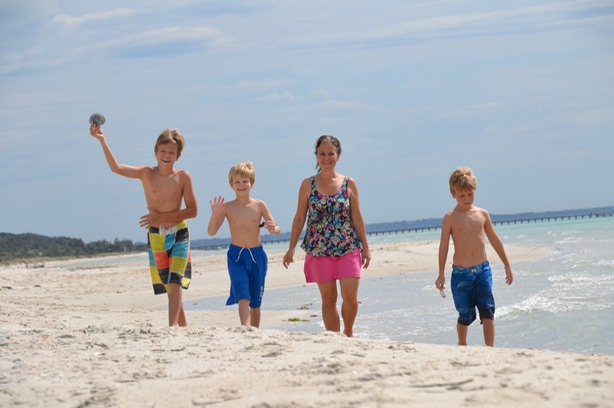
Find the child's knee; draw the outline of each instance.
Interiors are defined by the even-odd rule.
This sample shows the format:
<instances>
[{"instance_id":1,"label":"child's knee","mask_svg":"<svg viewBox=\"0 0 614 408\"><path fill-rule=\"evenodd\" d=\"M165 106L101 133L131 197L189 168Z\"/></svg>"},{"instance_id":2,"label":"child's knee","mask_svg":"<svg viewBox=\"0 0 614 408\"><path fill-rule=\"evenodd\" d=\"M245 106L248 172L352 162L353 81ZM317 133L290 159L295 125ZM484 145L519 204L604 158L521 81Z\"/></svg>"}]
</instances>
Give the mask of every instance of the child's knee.
<instances>
[{"instance_id":1,"label":"child's knee","mask_svg":"<svg viewBox=\"0 0 614 408\"><path fill-rule=\"evenodd\" d=\"M489 306L479 306L478 308L480 320L486 320L484 319L494 320L494 316L495 310L494 306L487 305Z\"/></svg>"},{"instance_id":2,"label":"child's knee","mask_svg":"<svg viewBox=\"0 0 614 408\"><path fill-rule=\"evenodd\" d=\"M462 325L464 326L468 326L472 324L476 319L477 318L476 313L474 308L470 308L472 309L458 309L459 315L457 322Z\"/></svg>"}]
</instances>

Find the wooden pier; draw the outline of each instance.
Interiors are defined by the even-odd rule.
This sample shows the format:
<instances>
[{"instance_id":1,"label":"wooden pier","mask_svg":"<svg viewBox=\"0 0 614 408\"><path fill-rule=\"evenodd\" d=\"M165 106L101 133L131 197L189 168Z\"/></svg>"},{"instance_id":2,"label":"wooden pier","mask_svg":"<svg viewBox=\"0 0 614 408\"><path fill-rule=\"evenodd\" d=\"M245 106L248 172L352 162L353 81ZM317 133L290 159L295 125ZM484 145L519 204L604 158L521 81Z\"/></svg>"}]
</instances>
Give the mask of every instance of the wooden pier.
<instances>
[{"instance_id":1,"label":"wooden pier","mask_svg":"<svg viewBox=\"0 0 614 408\"><path fill-rule=\"evenodd\" d=\"M578 219L591 218L611 217L614 216L614 213L610 212L608 213L597 213L579 214L569 215L547 216L538 217L532 218L503 220L493 221L494 224L512 224L536 222L548 222L553 221Z\"/></svg>"},{"instance_id":2,"label":"wooden pier","mask_svg":"<svg viewBox=\"0 0 614 408\"><path fill-rule=\"evenodd\" d=\"M378 231L368 231L366 234L370 236L399 234L414 232L435 231L441 228L441 224L437 225L421 227L417 227L405 228L386 230Z\"/></svg>"}]
</instances>

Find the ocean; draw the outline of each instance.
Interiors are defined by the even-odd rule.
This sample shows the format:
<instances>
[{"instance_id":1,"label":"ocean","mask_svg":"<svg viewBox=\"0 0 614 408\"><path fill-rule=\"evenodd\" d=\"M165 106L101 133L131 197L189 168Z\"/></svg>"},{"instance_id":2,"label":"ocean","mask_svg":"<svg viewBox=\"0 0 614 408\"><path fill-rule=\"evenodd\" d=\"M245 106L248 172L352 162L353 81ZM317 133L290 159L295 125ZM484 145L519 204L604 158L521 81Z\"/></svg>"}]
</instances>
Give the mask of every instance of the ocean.
<instances>
[{"instance_id":1,"label":"ocean","mask_svg":"<svg viewBox=\"0 0 614 408\"><path fill-rule=\"evenodd\" d=\"M546 258L523 262L511 261L515 279L511 287L505 284L505 274L500 263L493 265L493 282L496 305L495 319L497 347L545 349L570 352L614 354L614 217L603 217L513 224L498 224L495 228L505 244L548 248L552 251ZM433 270L398 276L371 278L365 273L359 288L359 309L354 329L355 336L361 338L421 342L441 344L457 344L456 321L457 315L449 288L444 299L434 288L437 271L437 254L433 254ZM282 322L277 328L290 331L317 332L322 331L318 286L311 284L304 287L266 290L263 305L263 315L268 310L287 310L307 308L318 314L307 322ZM439 230L370 236L370 243L433 240L439 241ZM190 301L186 309L223 310L226 296ZM468 344L483 345L482 329L478 320L469 327ZM285 251L286 245L269 244L265 247L267 251ZM449 286L450 271L445 271Z\"/></svg>"}]
</instances>

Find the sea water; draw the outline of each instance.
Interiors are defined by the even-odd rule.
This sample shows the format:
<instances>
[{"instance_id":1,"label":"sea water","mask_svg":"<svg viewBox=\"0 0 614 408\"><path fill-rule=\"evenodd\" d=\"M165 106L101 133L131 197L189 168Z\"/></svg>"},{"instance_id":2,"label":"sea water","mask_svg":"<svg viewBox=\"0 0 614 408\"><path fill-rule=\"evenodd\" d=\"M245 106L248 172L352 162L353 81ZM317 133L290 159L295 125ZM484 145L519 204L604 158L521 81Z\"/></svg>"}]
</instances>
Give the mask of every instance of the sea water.
<instances>
[{"instance_id":1,"label":"sea water","mask_svg":"<svg viewBox=\"0 0 614 408\"><path fill-rule=\"evenodd\" d=\"M495 227L504 244L546 248L548 255L544 258L531 261L511 261L515 280L511 286L505 285L505 273L501 263L492 261L495 304L496 347L532 348L585 353L614 354L614 217L602 217L512 224L500 224ZM437 254L433 253L433 270L390 277L370 278L367 270L361 280L359 292L359 309L354 328L355 337L446 344L457 344L456 325L457 315L450 290L443 299L433 285L437 277ZM313 312L307 322L280 322L279 328L291 331L322 332L320 296L316 284L310 284L296 288L266 290L262 310L279 310L308 309ZM369 236L370 243L433 240L439 240L439 231ZM195 301L186 309L223 309L226 296ZM468 344L483 344L482 327L477 319L469 328ZM286 249L266 246L268 252ZM449 286L450 271L445 271Z\"/></svg>"}]
</instances>

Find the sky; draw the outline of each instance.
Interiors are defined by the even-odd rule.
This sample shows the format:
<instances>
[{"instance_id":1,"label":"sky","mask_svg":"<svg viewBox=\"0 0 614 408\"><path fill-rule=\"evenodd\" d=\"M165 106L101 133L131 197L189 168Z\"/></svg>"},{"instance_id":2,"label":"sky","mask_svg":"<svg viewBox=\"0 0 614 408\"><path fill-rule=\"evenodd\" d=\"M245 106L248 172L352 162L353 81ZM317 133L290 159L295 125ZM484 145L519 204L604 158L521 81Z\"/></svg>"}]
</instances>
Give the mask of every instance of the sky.
<instances>
[{"instance_id":1,"label":"sky","mask_svg":"<svg viewBox=\"0 0 614 408\"><path fill-rule=\"evenodd\" d=\"M103 129L116 158L124 164L154 166L154 142L164 128L179 128L186 138L186 147L175 167L190 171L198 202L199 216L189 222L192 239L208 238L206 230L211 212L209 201L214 197L235 198L226 178L232 164L253 160L257 174L252 196L265 200L284 233L290 230L301 181L315 173L314 143L321 134L337 135L343 148L336 170L357 182L363 216L367 224L441 217L456 204L449 193L448 176L458 166L472 166L477 176L476 205L498 214L614 206L614 1L605 1L377 0L250 0L104 1L0 0L0 231L80 238L87 241L123 239L144 242L147 234L137 223L147 209L140 181L121 177L109 171L99 143L88 133L88 117L98 111L108 119ZM226 224L217 236L229 237Z\"/></svg>"}]
</instances>

